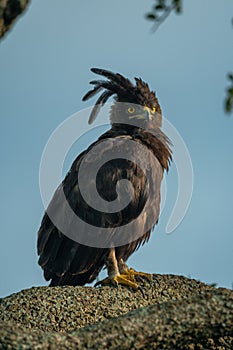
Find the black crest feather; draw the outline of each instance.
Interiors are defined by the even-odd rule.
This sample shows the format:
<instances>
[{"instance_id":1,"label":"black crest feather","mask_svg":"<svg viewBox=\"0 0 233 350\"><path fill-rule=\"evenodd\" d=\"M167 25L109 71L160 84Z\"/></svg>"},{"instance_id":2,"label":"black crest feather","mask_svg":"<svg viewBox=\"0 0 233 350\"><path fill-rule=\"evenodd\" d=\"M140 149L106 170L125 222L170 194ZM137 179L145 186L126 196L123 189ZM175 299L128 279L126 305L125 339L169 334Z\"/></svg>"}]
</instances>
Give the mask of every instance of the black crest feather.
<instances>
[{"instance_id":1,"label":"black crest feather","mask_svg":"<svg viewBox=\"0 0 233 350\"><path fill-rule=\"evenodd\" d=\"M107 101L112 95L116 95L116 97L118 102L131 102L142 105L147 104L152 105L156 97L154 92L150 91L148 84L143 81L139 78L135 78L136 84L137 85L133 85L131 81L127 78L118 73L114 73L110 71L104 69L96 68L91 68L91 71L96 74L101 75L107 78L109 80L95 80L90 82L90 84L94 85L94 88L85 94L82 100L85 101L89 99L97 94L103 90L105 90L100 96L97 100L93 108L88 122L90 124L94 122L100 109Z\"/></svg>"}]
</instances>

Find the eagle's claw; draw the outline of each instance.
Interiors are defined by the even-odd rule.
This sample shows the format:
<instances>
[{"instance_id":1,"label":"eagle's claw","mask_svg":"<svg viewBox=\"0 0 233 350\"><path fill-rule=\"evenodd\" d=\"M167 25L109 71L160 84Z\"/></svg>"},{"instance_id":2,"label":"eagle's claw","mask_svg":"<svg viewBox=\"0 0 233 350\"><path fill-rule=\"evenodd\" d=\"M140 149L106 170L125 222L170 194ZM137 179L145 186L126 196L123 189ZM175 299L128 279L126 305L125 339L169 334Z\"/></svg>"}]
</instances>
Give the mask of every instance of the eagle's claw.
<instances>
[{"instance_id":1,"label":"eagle's claw","mask_svg":"<svg viewBox=\"0 0 233 350\"><path fill-rule=\"evenodd\" d=\"M138 288L138 286L134 278L129 278L129 276L125 274L120 274L112 277L108 277L101 281L99 281L94 285L97 286L99 285L104 286L113 285L118 286L119 284L124 285L130 287L135 290L139 289Z\"/></svg>"},{"instance_id":2,"label":"eagle's claw","mask_svg":"<svg viewBox=\"0 0 233 350\"><path fill-rule=\"evenodd\" d=\"M101 281L98 281L95 285L95 286L102 285L100 286L113 285L118 286L119 284L124 285L130 287L135 290L136 290L140 289L137 283L136 279L146 278L147 280L152 281L152 275L147 273L135 271L135 270L130 268L125 270L120 274L110 277L108 277Z\"/></svg>"}]
</instances>

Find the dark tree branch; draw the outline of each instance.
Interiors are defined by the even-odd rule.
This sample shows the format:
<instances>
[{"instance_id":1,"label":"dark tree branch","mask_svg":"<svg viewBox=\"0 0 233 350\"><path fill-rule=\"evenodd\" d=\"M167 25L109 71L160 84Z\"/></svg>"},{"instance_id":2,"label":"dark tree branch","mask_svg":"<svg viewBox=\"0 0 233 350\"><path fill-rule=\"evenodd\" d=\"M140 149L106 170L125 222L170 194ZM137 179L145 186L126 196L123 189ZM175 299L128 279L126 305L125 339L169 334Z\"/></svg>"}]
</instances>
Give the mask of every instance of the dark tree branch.
<instances>
[{"instance_id":1,"label":"dark tree branch","mask_svg":"<svg viewBox=\"0 0 233 350\"><path fill-rule=\"evenodd\" d=\"M6 32L10 29L15 21L16 18L24 11L27 6L29 2L29 0L0 0L0 38L2 38Z\"/></svg>"},{"instance_id":2,"label":"dark tree branch","mask_svg":"<svg viewBox=\"0 0 233 350\"><path fill-rule=\"evenodd\" d=\"M173 10L176 14L180 14L182 11L182 0L155 0L155 4L152 9L152 11L146 14L146 18L154 22L154 25L152 29L155 32L158 28L166 19L170 14Z\"/></svg>"},{"instance_id":3,"label":"dark tree branch","mask_svg":"<svg viewBox=\"0 0 233 350\"><path fill-rule=\"evenodd\" d=\"M155 4L150 12L146 14L146 18L154 23L154 24L151 30L156 31L161 24L165 21L172 11L173 11L177 14L181 14L182 12L183 0L155 0ZM233 110L233 74L228 74L228 78L230 81L230 85L227 89L227 94L224 102L224 106L225 112L230 114ZM233 24L233 19L232 21L232 26Z\"/></svg>"},{"instance_id":4,"label":"dark tree branch","mask_svg":"<svg viewBox=\"0 0 233 350\"><path fill-rule=\"evenodd\" d=\"M225 112L230 114L233 110L233 74L231 73L232 74L228 74L228 78L230 81L230 85L227 89L227 95L225 99L224 108L225 106Z\"/></svg>"},{"instance_id":5,"label":"dark tree branch","mask_svg":"<svg viewBox=\"0 0 233 350\"><path fill-rule=\"evenodd\" d=\"M228 76L227 76L230 81L230 85L227 89L227 93L224 104L225 110L225 112L229 114L233 112L233 73L229 73ZM232 24L233 27L233 17L231 22Z\"/></svg>"}]
</instances>

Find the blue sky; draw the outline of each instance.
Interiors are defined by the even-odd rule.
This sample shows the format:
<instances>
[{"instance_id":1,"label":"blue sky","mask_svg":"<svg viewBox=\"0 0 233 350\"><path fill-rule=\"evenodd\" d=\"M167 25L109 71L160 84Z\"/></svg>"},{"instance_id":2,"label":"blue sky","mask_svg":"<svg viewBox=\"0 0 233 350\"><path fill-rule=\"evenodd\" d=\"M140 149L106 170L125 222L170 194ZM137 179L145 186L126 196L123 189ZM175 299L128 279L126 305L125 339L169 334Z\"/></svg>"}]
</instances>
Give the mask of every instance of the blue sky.
<instances>
[{"instance_id":1,"label":"blue sky","mask_svg":"<svg viewBox=\"0 0 233 350\"><path fill-rule=\"evenodd\" d=\"M0 248L0 297L32 286L45 285L41 270L37 264L36 245L37 232L44 210L40 196L39 183L39 166L43 148L54 129L69 116L92 104L84 103L80 100L89 87L88 82L94 78L89 69L94 66L118 71L130 78L140 76L157 92L164 115L177 129L185 141L191 156L194 172L194 189L191 204L183 221L171 235L165 234L165 228L176 198L177 188L177 177L174 165L166 178L168 189L166 204L158 225L149 242L130 258L129 263L136 269L149 272L168 273L190 276L207 283L215 282L220 286L231 287L233 280L233 240L232 235L233 219L232 210L233 187L232 183L233 173L232 151L233 147L233 117L229 118L223 113L223 102L227 83L226 75L232 68L232 36L231 19L233 11L232 0L185 1L183 16L171 15L155 34L151 32L151 23L145 20L143 14L150 10L154 1L128 0L121 6L116 2L107 0L81 1L70 0L65 4L60 0L34 0L24 15L19 19L12 30L0 44L0 111L1 125L0 134L1 144L0 155L1 159ZM70 152L64 164L67 170L75 156L74 152Z\"/></svg>"}]
</instances>

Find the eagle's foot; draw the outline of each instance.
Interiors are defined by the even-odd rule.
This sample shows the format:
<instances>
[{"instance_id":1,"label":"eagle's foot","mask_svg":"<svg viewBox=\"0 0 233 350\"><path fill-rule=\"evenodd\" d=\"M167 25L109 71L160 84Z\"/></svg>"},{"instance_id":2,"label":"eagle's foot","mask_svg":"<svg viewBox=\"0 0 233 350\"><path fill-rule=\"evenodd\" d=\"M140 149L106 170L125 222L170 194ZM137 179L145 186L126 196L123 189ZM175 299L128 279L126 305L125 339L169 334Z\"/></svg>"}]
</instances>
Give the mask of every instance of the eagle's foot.
<instances>
[{"instance_id":1,"label":"eagle's foot","mask_svg":"<svg viewBox=\"0 0 233 350\"><path fill-rule=\"evenodd\" d=\"M123 271L123 274L129 276L129 279L134 279L134 281L144 279L144 278L150 282L153 280L153 275L148 273L142 272L137 271L131 268L128 268Z\"/></svg>"},{"instance_id":2,"label":"eagle's foot","mask_svg":"<svg viewBox=\"0 0 233 350\"><path fill-rule=\"evenodd\" d=\"M119 284L124 285L130 287L135 290L138 290L138 285L133 275L131 274L120 274L112 277L108 277L103 280L96 283L95 286L101 285L102 286L106 286L113 285L118 286Z\"/></svg>"}]
</instances>

